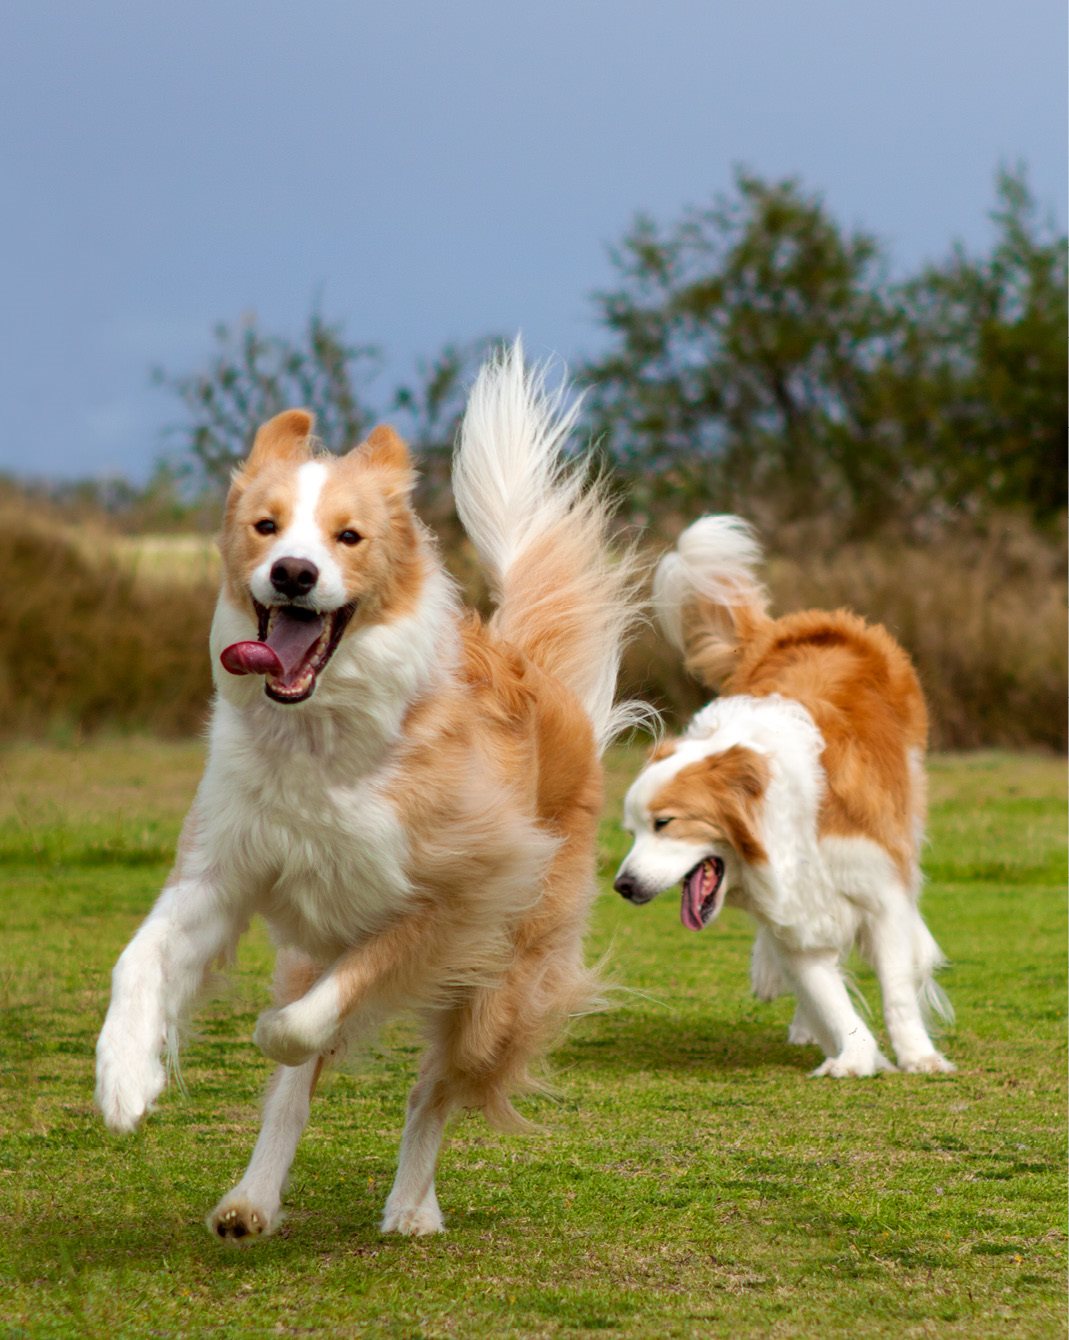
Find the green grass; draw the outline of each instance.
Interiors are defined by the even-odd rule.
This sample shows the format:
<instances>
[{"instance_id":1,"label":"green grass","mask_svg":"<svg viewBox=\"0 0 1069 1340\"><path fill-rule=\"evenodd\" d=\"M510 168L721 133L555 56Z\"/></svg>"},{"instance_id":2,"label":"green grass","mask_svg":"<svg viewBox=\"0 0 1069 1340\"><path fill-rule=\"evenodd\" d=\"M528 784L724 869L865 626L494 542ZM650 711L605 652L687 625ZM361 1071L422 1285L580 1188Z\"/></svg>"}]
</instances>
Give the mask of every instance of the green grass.
<instances>
[{"instance_id":1,"label":"green grass","mask_svg":"<svg viewBox=\"0 0 1069 1340\"><path fill-rule=\"evenodd\" d=\"M616 800L639 755L613 755L610 811L602 832L604 893L596 909L591 952L610 950L618 1008L578 1022L554 1058L559 1097L527 1103L543 1134L503 1138L472 1117L457 1123L442 1160L439 1191L450 1232L432 1241L380 1237L375 1226L393 1171L404 1100L418 1051L411 1026L399 1022L355 1070L325 1080L294 1167L287 1222L274 1238L245 1251L213 1241L201 1220L248 1159L267 1065L249 1042L255 1017L266 1002L270 952L259 928L245 941L229 988L202 1010L183 1064L188 1097L172 1089L142 1134L123 1141L106 1134L91 1107L93 1045L107 1000L109 969L157 891L200 765L199 747L130 742L71 749L18 746L0 755L0 1335L59 1336L324 1334L385 1336L724 1335L1052 1336L1065 1334L1065 928L1064 769L1058 760L1006 755L935 758L926 911L954 966L942 977L959 1015L945 1048L961 1067L954 1077L885 1076L862 1082L809 1081L817 1053L785 1045L790 1003L758 1004L746 991L750 925L733 912L701 937L681 929L674 895L635 910L608 892L608 875L625 846L615 821ZM871 977L860 972L862 990L876 1003Z\"/></svg>"}]
</instances>

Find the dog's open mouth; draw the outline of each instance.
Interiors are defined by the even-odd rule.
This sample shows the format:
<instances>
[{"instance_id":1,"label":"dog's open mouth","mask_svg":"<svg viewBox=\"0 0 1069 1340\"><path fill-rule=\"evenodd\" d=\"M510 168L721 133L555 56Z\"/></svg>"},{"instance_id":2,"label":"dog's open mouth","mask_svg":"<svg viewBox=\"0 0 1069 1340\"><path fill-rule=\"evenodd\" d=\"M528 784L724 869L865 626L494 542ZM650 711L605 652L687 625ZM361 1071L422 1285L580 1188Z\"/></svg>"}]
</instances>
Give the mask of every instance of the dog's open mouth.
<instances>
[{"instance_id":1,"label":"dog's open mouth","mask_svg":"<svg viewBox=\"0 0 1069 1340\"><path fill-rule=\"evenodd\" d=\"M705 859L684 878L682 890L681 913L682 924L689 929L699 931L718 915L724 901L724 862L715 855Z\"/></svg>"},{"instance_id":2,"label":"dog's open mouth","mask_svg":"<svg viewBox=\"0 0 1069 1340\"><path fill-rule=\"evenodd\" d=\"M356 607L356 602L332 611L323 612L292 605L265 607L254 601L259 627L259 641L238 642L225 648L220 655L221 664L229 673L237 675L256 674L265 676L265 693L277 702L291 704L306 700L314 690L318 676L330 659Z\"/></svg>"}]
</instances>

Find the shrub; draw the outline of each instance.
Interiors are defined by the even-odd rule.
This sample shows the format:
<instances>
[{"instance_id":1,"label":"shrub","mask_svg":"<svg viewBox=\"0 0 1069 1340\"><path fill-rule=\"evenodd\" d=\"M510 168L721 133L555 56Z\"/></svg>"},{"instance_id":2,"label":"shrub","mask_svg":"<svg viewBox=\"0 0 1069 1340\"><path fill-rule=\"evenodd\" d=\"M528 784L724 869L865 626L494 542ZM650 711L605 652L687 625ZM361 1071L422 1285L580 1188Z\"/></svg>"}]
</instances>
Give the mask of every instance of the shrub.
<instances>
[{"instance_id":1,"label":"shrub","mask_svg":"<svg viewBox=\"0 0 1069 1340\"><path fill-rule=\"evenodd\" d=\"M196 731L206 718L211 691L207 638L216 588L204 541L135 542L92 526L69 526L48 509L23 506L0 507L0 567L6 578L0 615L0 727L7 736L56 731L137 730L170 737ZM1005 521L980 533L945 536L925 547L886 540L839 545L813 532L777 532L766 572L777 614L804 607L848 607L888 627L913 656L930 702L933 744L943 748L1039 745L1061 749L1066 746L1066 590L1062 537ZM678 725L708 697L685 673L676 654L651 624L628 653L624 664L623 692L650 698ZM451 543L449 560L471 599L485 605L484 584L468 545ZM651 564L664 548L650 541Z\"/></svg>"}]
</instances>

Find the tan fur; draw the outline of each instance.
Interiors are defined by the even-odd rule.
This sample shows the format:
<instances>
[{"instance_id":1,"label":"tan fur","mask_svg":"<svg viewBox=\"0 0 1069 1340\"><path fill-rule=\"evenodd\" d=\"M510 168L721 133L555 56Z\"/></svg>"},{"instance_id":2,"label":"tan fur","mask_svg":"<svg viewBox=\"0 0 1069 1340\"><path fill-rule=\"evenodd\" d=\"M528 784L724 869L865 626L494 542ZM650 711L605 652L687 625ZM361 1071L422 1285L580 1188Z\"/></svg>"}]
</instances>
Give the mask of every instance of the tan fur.
<instances>
[{"instance_id":1,"label":"tan fur","mask_svg":"<svg viewBox=\"0 0 1069 1340\"><path fill-rule=\"evenodd\" d=\"M924 795L909 764L909 750L923 754L927 744L927 714L922 692L908 656L881 625L870 625L851 612L804 611L768 623L742 646L738 666L728 683L728 692L759 695L776 692L798 700L809 710L826 741L822 759L827 776L827 791L819 820L820 835L868 837L888 851L909 888L915 881L918 821L924 818Z\"/></svg>"},{"instance_id":2,"label":"tan fur","mask_svg":"<svg viewBox=\"0 0 1069 1340\"><path fill-rule=\"evenodd\" d=\"M420 1083L444 1103L481 1108L497 1124L521 1126L509 1095L536 1086L528 1066L570 1015L588 1006L598 992L595 976L583 965L582 938L595 886L595 839L602 798L600 760L590 721L567 682L590 656L583 570L602 557L605 525L599 502L579 500L571 521L522 558L508 576L497 612L488 623L468 611L458 625L462 661L446 686L413 703L389 769L393 779L383 792L405 828L415 900L379 934L350 948L336 966L342 1017L363 1012L373 1016L407 1006L424 1010L431 1042ZM315 516L327 536L355 529L363 542L336 548L348 592L360 604L345 637L366 622L388 622L413 612L432 560L408 500L414 477L405 445L392 429L380 427L343 458L324 458L330 470ZM285 517L298 461L277 431L266 437L254 472L248 466L234 479L221 543L229 591L241 594L272 538L258 536L253 524L262 514ZM305 978L286 968L283 999L311 985L317 969L305 967ZM503 902L502 879L516 886Z\"/></svg>"},{"instance_id":3,"label":"tan fur","mask_svg":"<svg viewBox=\"0 0 1069 1340\"><path fill-rule=\"evenodd\" d=\"M685 669L708 687L715 687L730 677L735 670L743 647L772 622L758 604L722 605L699 595L690 600L682 613L682 620L685 650Z\"/></svg>"},{"instance_id":4,"label":"tan fur","mask_svg":"<svg viewBox=\"0 0 1069 1340\"><path fill-rule=\"evenodd\" d=\"M922 778L909 767L909 750L923 754L927 741L927 715L922 692L909 657L882 626L868 624L850 611L802 611L775 620L746 609L732 611L731 671L723 680L714 672L724 662L724 642L705 639L695 604L688 617L687 663L711 689L720 687L725 694L782 695L797 700L809 711L826 741L822 757L828 788L819 818L820 835L861 836L877 842L890 854L908 887L913 887L918 859L917 835L926 811Z\"/></svg>"},{"instance_id":5,"label":"tan fur","mask_svg":"<svg viewBox=\"0 0 1069 1340\"><path fill-rule=\"evenodd\" d=\"M420 871L420 903L379 937L350 951L342 968L344 1014L375 1000L394 1004L424 1002L434 1044L424 1072L465 1106L481 1107L498 1124L521 1125L508 1096L533 1084L526 1066L570 1014L588 1004L596 985L582 963L582 936L594 885L594 843L601 802L601 776L590 724L572 695L470 615L464 630L463 680L454 692L422 702L406 723L406 765L388 794L403 820L412 846L412 867ZM541 843L549 866L511 910L489 895L516 859L516 840L533 825L550 841Z\"/></svg>"},{"instance_id":6,"label":"tan fur","mask_svg":"<svg viewBox=\"0 0 1069 1340\"><path fill-rule=\"evenodd\" d=\"M725 839L749 865L767 863L768 856L759 838L759 809L769 779L768 762L763 756L744 746L736 745L684 767L652 798L651 818L671 817L670 836L700 844Z\"/></svg>"},{"instance_id":7,"label":"tan fur","mask_svg":"<svg viewBox=\"0 0 1069 1340\"><path fill-rule=\"evenodd\" d=\"M291 409L282 412L261 426L255 436L253 446L244 467L244 473L250 477L270 463L284 462L292 464L308 459L311 453L311 436L314 426L314 417L309 411L302 409Z\"/></svg>"},{"instance_id":8,"label":"tan fur","mask_svg":"<svg viewBox=\"0 0 1069 1340\"><path fill-rule=\"evenodd\" d=\"M317 518L326 534L335 536L350 528L363 537L356 546L337 545L335 555L345 574L347 590L363 602L365 614L382 614L388 618L399 618L413 611L427 566L417 541L418 523L407 502L415 480L403 442L388 429L403 453L357 448L335 462L317 508Z\"/></svg>"}]
</instances>

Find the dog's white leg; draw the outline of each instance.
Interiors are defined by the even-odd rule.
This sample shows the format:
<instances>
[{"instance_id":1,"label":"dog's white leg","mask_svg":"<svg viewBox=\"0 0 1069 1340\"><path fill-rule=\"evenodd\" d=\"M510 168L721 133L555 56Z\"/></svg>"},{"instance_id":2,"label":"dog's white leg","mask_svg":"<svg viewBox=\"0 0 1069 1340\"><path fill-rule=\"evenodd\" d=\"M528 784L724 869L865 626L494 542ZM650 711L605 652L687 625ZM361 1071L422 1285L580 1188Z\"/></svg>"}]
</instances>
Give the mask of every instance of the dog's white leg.
<instances>
[{"instance_id":1,"label":"dog's white leg","mask_svg":"<svg viewBox=\"0 0 1069 1340\"><path fill-rule=\"evenodd\" d=\"M409 1097L407 1115L400 1149L397 1173L384 1210L381 1231L420 1236L444 1231L444 1222L437 1200L434 1182L436 1165L449 1112L449 1105L440 1085L423 1078L413 1089Z\"/></svg>"},{"instance_id":2,"label":"dog's white leg","mask_svg":"<svg viewBox=\"0 0 1069 1340\"><path fill-rule=\"evenodd\" d=\"M813 1072L814 1076L851 1077L869 1076L892 1067L881 1053L874 1037L852 1005L835 951L784 952L784 965L794 985L799 1006L828 1059Z\"/></svg>"},{"instance_id":3,"label":"dog's white leg","mask_svg":"<svg viewBox=\"0 0 1069 1340\"><path fill-rule=\"evenodd\" d=\"M311 1099L322 1063L320 1058L296 1067L280 1066L272 1078L265 1099L262 1125L250 1162L240 1182L224 1196L208 1218L209 1230L220 1237L231 1239L250 1238L271 1233L280 1221L279 1208L297 1146L308 1119Z\"/></svg>"},{"instance_id":4,"label":"dog's white leg","mask_svg":"<svg viewBox=\"0 0 1069 1340\"><path fill-rule=\"evenodd\" d=\"M882 993L885 1021L900 1069L908 1072L945 1073L956 1069L934 1046L925 1026L920 992L941 956L910 897L903 891L893 888L881 913L870 922L868 939ZM930 954L917 953L919 947L924 950L930 947Z\"/></svg>"},{"instance_id":5,"label":"dog's white leg","mask_svg":"<svg viewBox=\"0 0 1069 1340\"><path fill-rule=\"evenodd\" d=\"M177 1047L177 1029L204 983L210 964L238 937L244 920L233 900L223 897L207 879L179 876L166 886L149 915L118 960L112 976L112 998L97 1046L96 1102L109 1128L118 1132L134 1131L167 1083L162 1057L165 1047Z\"/></svg>"},{"instance_id":6,"label":"dog's white leg","mask_svg":"<svg viewBox=\"0 0 1069 1340\"><path fill-rule=\"evenodd\" d=\"M798 1046L813 1045L820 1045L820 1040L801 1003L797 1003L793 1018L789 1026L788 1035L789 1044Z\"/></svg>"},{"instance_id":7,"label":"dog's white leg","mask_svg":"<svg viewBox=\"0 0 1069 1340\"><path fill-rule=\"evenodd\" d=\"M759 925L752 949L750 968L751 989L755 997L764 1001L771 1001L787 993L791 988L785 977L781 961L773 936L765 926Z\"/></svg>"}]
</instances>

